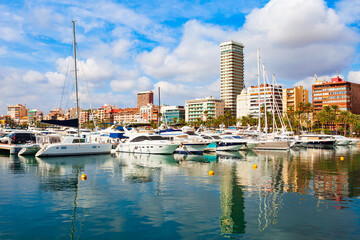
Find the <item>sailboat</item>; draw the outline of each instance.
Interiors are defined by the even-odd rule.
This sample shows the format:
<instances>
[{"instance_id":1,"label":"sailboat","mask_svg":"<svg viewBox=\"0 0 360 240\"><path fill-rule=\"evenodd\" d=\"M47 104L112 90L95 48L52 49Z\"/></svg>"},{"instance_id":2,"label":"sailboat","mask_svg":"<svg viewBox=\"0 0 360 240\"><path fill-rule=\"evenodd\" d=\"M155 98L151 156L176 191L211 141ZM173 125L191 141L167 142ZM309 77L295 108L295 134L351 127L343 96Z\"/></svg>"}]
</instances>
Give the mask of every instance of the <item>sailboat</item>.
<instances>
[{"instance_id":1,"label":"sailboat","mask_svg":"<svg viewBox=\"0 0 360 240\"><path fill-rule=\"evenodd\" d=\"M258 143L255 148L255 150L287 150L294 145L294 141L289 139L285 139L275 135L275 113L279 116L282 125L282 131L285 132L286 128L283 120L282 119L281 112L278 108L277 104L275 100L274 77L273 80L272 89L270 90L272 98L272 104L271 108L273 117L273 133L271 137L268 133L267 118L266 110L267 112L267 102L266 97L267 93L266 90L266 83L265 81L267 78L264 65L262 64L263 68L262 70L264 83L263 88L264 117L265 119L265 134L261 130L261 114L260 87L261 89L260 80L260 52L258 48L257 52L258 72L258 114L258 132L259 136L258 139Z\"/></svg>"},{"instance_id":2,"label":"sailboat","mask_svg":"<svg viewBox=\"0 0 360 240\"><path fill-rule=\"evenodd\" d=\"M58 156L65 156L84 155L101 154L110 153L112 145L111 143L91 143L85 142L84 138L80 137L79 112L79 102L78 91L77 74L76 51L75 25L76 23L72 20L73 32L74 63L75 71L74 69L75 79L75 85L76 105L76 109L77 119L67 120L66 119L64 123L60 121L53 122L47 121L47 123L55 124L64 126L70 126L77 127L77 136L65 136L61 143L48 144L44 145L36 154L35 156L39 157Z\"/></svg>"}]
</instances>

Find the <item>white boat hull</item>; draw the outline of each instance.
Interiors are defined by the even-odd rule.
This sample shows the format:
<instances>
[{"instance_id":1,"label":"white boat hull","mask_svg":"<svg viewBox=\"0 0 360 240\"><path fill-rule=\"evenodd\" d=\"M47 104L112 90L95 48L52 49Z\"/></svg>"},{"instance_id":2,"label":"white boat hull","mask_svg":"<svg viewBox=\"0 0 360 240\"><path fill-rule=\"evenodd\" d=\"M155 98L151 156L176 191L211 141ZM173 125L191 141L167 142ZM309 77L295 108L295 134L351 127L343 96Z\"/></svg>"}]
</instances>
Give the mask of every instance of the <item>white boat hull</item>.
<instances>
[{"instance_id":1,"label":"white boat hull","mask_svg":"<svg viewBox=\"0 0 360 240\"><path fill-rule=\"evenodd\" d=\"M183 143L185 144L181 144L175 151L176 153L193 154L199 154L203 153L207 144L203 143Z\"/></svg>"},{"instance_id":2,"label":"white boat hull","mask_svg":"<svg viewBox=\"0 0 360 240\"><path fill-rule=\"evenodd\" d=\"M339 146L346 146L350 144L350 140L346 139L336 139L336 145Z\"/></svg>"},{"instance_id":3,"label":"white boat hull","mask_svg":"<svg viewBox=\"0 0 360 240\"><path fill-rule=\"evenodd\" d=\"M131 142L129 143L119 143L119 144L116 149L117 152L128 152L133 153L154 154L171 154L175 152L175 150L180 146L177 144L169 144L159 143L159 144L154 142L152 143Z\"/></svg>"},{"instance_id":4,"label":"white boat hull","mask_svg":"<svg viewBox=\"0 0 360 240\"><path fill-rule=\"evenodd\" d=\"M258 150L287 150L291 147L291 143L287 141L259 141L255 148L253 149Z\"/></svg>"},{"instance_id":5,"label":"white boat hull","mask_svg":"<svg viewBox=\"0 0 360 240\"><path fill-rule=\"evenodd\" d=\"M110 153L112 145L104 143L105 144L91 143L70 143L68 144L56 144L46 145L41 148L36 154L37 157L61 156L67 156L84 155L103 154Z\"/></svg>"},{"instance_id":6,"label":"white boat hull","mask_svg":"<svg viewBox=\"0 0 360 240\"><path fill-rule=\"evenodd\" d=\"M18 154L19 155L34 155L41 149L40 145L36 144L30 144L32 145L25 146L22 148Z\"/></svg>"}]
</instances>

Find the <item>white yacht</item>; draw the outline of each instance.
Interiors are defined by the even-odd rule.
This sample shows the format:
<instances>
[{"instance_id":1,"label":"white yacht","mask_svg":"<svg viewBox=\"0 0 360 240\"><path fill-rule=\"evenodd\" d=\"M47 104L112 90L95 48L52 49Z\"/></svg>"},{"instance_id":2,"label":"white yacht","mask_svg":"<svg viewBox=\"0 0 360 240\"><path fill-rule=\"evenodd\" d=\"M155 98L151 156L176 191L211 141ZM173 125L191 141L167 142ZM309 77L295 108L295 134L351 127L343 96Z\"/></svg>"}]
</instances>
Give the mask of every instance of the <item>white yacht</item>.
<instances>
[{"instance_id":1,"label":"white yacht","mask_svg":"<svg viewBox=\"0 0 360 240\"><path fill-rule=\"evenodd\" d=\"M138 133L140 134L134 134L130 135L128 139L126 139L119 143L115 150L118 152L143 153L148 154L171 154L175 152L175 151L180 145L170 141L166 139L159 135L148 134L144 133L144 134Z\"/></svg>"},{"instance_id":2,"label":"white yacht","mask_svg":"<svg viewBox=\"0 0 360 240\"><path fill-rule=\"evenodd\" d=\"M73 29L73 39L74 61L75 86L76 104L76 111L77 119L72 119L63 121L57 120L47 120L42 122L63 126L73 127L77 128L77 136L68 136L64 137L63 141L59 143L53 143L45 144L36 154L37 157L60 156L85 155L99 154L110 153L112 145L109 143L91 143L85 142L85 138L80 137L79 114L79 104L78 89L77 76L76 53L75 28L75 23L76 22L72 21Z\"/></svg>"},{"instance_id":3,"label":"white yacht","mask_svg":"<svg viewBox=\"0 0 360 240\"><path fill-rule=\"evenodd\" d=\"M350 142L349 141L349 145L358 145L356 144L360 142L360 139L352 138L348 138Z\"/></svg>"},{"instance_id":4,"label":"white yacht","mask_svg":"<svg viewBox=\"0 0 360 240\"><path fill-rule=\"evenodd\" d=\"M19 151L18 155L35 155L41 148L43 146L47 144L49 144L60 143L61 141L62 136L58 134L47 134L39 133L41 134L36 134L36 142L31 144L27 144Z\"/></svg>"},{"instance_id":5,"label":"white yacht","mask_svg":"<svg viewBox=\"0 0 360 240\"><path fill-rule=\"evenodd\" d=\"M331 137L335 138L336 141L335 145L338 146L348 146L351 140L348 138L344 136L338 135L334 135Z\"/></svg>"},{"instance_id":6,"label":"white yacht","mask_svg":"<svg viewBox=\"0 0 360 240\"><path fill-rule=\"evenodd\" d=\"M189 135L185 134L180 134L182 135L176 135L172 136L168 135L163 137L170 140L177 144L179 144L179 146L175 151L176 153L187 154L202 154L208 144L207 142L200 138L189 138Z\"/></svg>"},{"instance_id":7,"label":"white yacht","mask_svg":"<svg viewBox=\"0 0 360 240\"><path fill-rule=\"evenodd\" d=\"M248 143L247 139L239 137L240 136L226 135L222 135L224 136L219 136L222 138L220 142L218 142L217 146L216 151L237 151L241 149L246 149L247 147L247 143Z\"/></svg>"},{"instance_id":8,"label":"white yacht","mask_svg":"<svg viewBox=\"0 0 360 240\"><path fill-rule=\"evenodd\" d=\"M39 157L60 156L69 156L82 155L103 154L110 153L111 149L111 144L105 143L86 143L84 138L71 136L66 136L61 143L46 144L37 152L35 156Z\"/></svg>"},{"instance_id":9,"label":"white yacht","mask_svg":"<svg viewBox=\"0 0 360 240\"><path fill-rule=\"evenodd\" d=\"M336 139L331 136L327 135L313 134L307 134L299 136L299 138L296 142L296 145L301 147L314 148L332 148L334 147L336 143Z\"/></svg>"}]
</instances>

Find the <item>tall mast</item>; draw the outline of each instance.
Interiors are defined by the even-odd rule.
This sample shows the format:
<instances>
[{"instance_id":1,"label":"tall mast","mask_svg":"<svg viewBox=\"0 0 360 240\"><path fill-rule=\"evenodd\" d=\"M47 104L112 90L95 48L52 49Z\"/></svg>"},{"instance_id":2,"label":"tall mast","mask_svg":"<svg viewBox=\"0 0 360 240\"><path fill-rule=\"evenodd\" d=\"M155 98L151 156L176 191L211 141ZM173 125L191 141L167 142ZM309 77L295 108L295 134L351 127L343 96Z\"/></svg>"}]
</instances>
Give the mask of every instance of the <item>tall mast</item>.
<instances>
[{"instance_id":1,"label":"tall mast","mask_svg":"<svg viewBox=\"0 0 360 240\"><path fill-rule=\"evenodd\" d=\"M79 138L80 136L80 132L79 115L79 104L78 91L77 74L77 70L76 53L76 46L75 29L75 22L73 19L72 23L73 29L73 41L74 59L74 63L75 85L76 103L76 110L78 122L77 134Z\"/></svg>"},{"instance_id":2,"label":"tall mast","mask_svg":"<svg viewBox=\"0 0 360 240\"><path fill-rule=\"evenodd\" d=\"M273 73L272 78L272 107L273 123L273 137L275 137L275 86L274 88L275 81L275 76Z\"/></svg>"},{"instance_id":3,"label":"tall mast","mask_svg":"<svg viewBox=\"0 0 360 240\"><path fill-rule=\"evenodd\" d=\"M158 98L159 96L158 103L158 107L159 105L158 112L158 129L160 129L160 107L161 109L160 104L160 87L158 87Z\"/></svg>"},{"instance_id":4,"label":"tall mast","mask_svg":"<svg viewBox=\"0 0 360 240\"><path fill-rule=\"evenodd\" d=\"M261 112L260 95L260 49L257 49L257 56L258 72L257 76L258 78L258 129L257 129L260 135L261 127Z\"/></svg>"},{"instance_id":5,"label":"tall mast","mask_svg":"<svg viewBox=\"0 0 360 240\"><path fill-rule=\"evenodd\" d=\"M263 63L262 65L263 81L264 82L263 89L264 108L264 114L265 124L265 128L266 140L267 138L268 129L267 114L267 106L266 102L267 102L266 96L267 98L266 86L265 71L265 67Z\"/></svg>"}]
</instances>

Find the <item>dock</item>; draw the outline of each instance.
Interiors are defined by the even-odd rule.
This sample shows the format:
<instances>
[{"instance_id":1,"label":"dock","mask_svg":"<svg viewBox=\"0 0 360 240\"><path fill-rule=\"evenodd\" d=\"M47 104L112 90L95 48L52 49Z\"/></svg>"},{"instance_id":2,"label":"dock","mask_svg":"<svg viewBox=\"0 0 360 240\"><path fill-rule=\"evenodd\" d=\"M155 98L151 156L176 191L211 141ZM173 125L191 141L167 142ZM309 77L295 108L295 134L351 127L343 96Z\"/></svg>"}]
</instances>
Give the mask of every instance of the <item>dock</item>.
<instances>
[{"instance_id":1,"label":"dock","mask_svg":"<svg viewBox=\"0 0 360 240\"><path fill-rule=\"evenodd\" d=\"M0 144L0 150L9 151L10 154L18 154L18 152L26 145L24 144Z\"/></svg>"}]
</instances>

